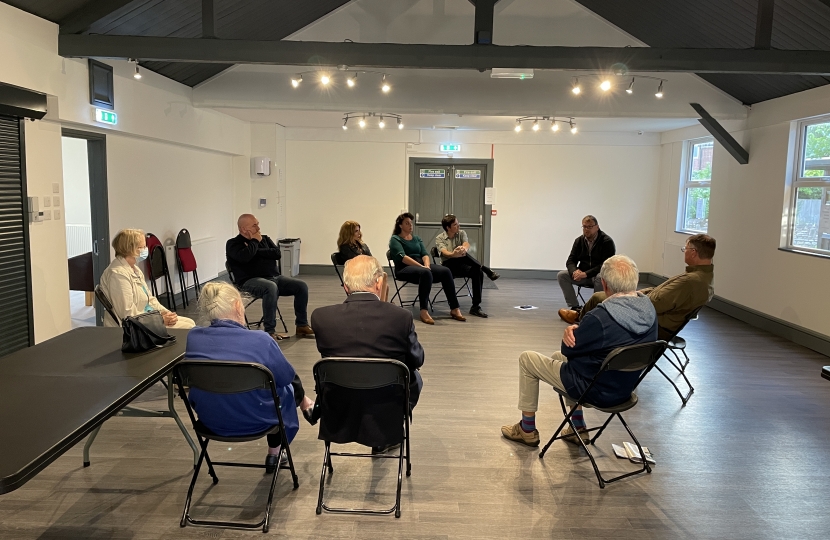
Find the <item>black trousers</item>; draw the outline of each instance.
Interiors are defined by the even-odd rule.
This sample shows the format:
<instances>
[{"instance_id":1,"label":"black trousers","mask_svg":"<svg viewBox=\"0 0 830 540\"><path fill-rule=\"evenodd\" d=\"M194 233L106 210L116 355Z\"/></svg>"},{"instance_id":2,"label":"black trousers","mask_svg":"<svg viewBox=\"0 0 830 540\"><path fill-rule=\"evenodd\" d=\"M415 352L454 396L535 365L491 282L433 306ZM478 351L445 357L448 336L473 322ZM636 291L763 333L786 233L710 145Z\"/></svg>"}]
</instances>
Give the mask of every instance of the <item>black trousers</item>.
<instances>
[{"instance_id":1,"label":"black trousers","mask_svg":"<svg viewBox=\"0 0 830 540\"><path fill-rule=\"evenodd\" d=\"M454 277L468 277L472 283L472 302L473 306L480 306L482 300L483 278L484 278L483 265L467 253L462 257L452 258L448 259L441 264L450 269Z\"/></svg>"},{"instance_id":2,"label":"black trousers","mask_svg":"<svg viewBox=\"0 0 830 540\"><path fill-rule=\"evenodd\" d=\"M292 382L291 383L294 393L295 406L298 408L305 396L305 391L303 387L302 382L299 376L296 373ZM269 448L275 448L281 445L281 433L276 433L274 434L270 434L266 436L267 441Z\"/></svg>"},{"instance_id":3,"label":"black trousers","mask_svg":"<svg viewBox=\"0 0 830 540\"><path fill-rule=\"evenodd\" d=\"M449 304L451 310L458 308L459 304L455 292L455 287L451 271L447 268L437 265L431 265L429 269L422 266L406 266L396 269L396 275L398 280L405 281L418 284L419 294L420 310L429 310L429 300L433 282L436 281L440 282Z\"/></svg>"}]
</instances>

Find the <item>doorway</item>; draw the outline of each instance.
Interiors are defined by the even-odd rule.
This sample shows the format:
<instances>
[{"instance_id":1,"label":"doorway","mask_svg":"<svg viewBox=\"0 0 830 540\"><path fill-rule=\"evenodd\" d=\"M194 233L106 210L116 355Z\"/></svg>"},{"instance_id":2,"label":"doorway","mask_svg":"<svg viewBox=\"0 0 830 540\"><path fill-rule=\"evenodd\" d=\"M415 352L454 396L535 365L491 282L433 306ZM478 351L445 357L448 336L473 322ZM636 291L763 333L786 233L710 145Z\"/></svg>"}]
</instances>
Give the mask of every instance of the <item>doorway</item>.
<instances>
[{"instance_id":1,"label":"doorway","mask_svg":"<svg viewBox=\"0 0 830 540\"><path fill-rule=\"evenodd\" d=\"M409 211L415 216L413 233L421 238L428 252L435 244L435 237L442 232L441 221L446 214L455 214L461 227L467 234L470 245L470 254L485 265L489 265L490 231L491 214L485 203L485 189L493 187L493 160L417 158L410 158Z\"/></svg>"},{"instance_id":2,"label":"doorway","mask_svg":"<svg viewBox=\"0 0 830 540\"><path fill-rule=\"evenodd\" d=\"M67 255L69 259L71 320L72 327L102 325L103 310L94 299L92 290L100 281L101 275L110 262L107 183L106 168L106 140L104 135L68 129L62 129L62 137L65 219L66 227Z\"/></svg>"}]
</instances>

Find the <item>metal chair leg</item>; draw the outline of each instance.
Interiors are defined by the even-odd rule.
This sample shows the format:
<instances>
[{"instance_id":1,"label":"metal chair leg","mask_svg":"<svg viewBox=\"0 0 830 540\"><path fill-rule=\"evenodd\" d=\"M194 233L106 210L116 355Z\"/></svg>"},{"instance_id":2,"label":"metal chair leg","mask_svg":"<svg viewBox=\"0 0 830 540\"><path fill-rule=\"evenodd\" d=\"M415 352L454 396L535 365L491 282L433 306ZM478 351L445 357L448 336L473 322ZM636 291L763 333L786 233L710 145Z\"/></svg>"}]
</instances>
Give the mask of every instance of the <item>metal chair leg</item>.
<instances>
[{"instance_id":1,"label":"metal chair leg","mask_svg":"<svg viewBox=\"0 0 830 540\"><path fill-rule=\"evenodd\" d=\"M677 384L656 364L654 366L674 388L682 402L682 406L685 406L694 392L694 389L684 372L676 365L671 360L671 359L664 355L667 360L678 372L684 380L689 388L689 392L685 395L681 392Z\"/></svg>"}]
</instances>

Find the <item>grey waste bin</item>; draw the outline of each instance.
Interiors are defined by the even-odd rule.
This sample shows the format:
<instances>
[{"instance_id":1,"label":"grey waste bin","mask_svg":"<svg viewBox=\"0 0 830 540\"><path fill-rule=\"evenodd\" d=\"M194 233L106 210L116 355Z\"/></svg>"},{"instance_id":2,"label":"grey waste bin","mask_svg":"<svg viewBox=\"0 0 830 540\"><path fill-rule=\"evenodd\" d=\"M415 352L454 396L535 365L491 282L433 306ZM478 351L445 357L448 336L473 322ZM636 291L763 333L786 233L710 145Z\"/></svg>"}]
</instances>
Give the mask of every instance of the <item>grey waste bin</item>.
<instances>
[{"instance_id":1,"label":"grey waste bin","mask_svg":"<svg viewBox=\"0 0 830 540\"><path fill-rule=\"evenodd\" d=\"M281 252L281 273L284 275L294 277L299 274L300 248L301 242L301 238L287 238L278 240L278 244Z\"/></svg>"}]
</instances>

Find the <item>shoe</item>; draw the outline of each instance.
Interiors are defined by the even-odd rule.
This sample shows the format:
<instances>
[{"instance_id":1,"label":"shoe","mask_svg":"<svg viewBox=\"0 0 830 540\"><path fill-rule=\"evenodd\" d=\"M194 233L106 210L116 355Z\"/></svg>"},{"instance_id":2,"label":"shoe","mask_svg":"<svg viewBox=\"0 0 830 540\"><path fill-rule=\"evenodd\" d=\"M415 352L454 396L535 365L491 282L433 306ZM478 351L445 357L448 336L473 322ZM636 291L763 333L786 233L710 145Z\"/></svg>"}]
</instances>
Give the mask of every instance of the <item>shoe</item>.
<instances>
[{"instance_id":1,"label":"shoe","mask_svg":"<svg viewBox=\"0 0 830 540\"><path fill-rule=\"evenodd\" d=\"M314 337L314 330L308 325L303 326L296 326L296 337Z\"/></svg>"},{"instance_id":2,"label":"shoe","mask_svg":"<svg viewBox=\"0 0 830 540\"><path fill-rule=\"evenodd\" d=\"M464 322L467 319L460 313L460 309L457 314L452 312L450 314L453 319Z\"/></svg>"},{"instance_id":3,"label":"shoe","mask_svg":"<svg viewBox=\"0 0 830 540\"><path fill-rule=\"evenodd\" d=\"M574 436L573 430L571 429L570 425L566 425L560 432L561 439L574 444L578 444L578 442ZM587 445L590 440L590 435L586 427L582 427L577 429L580 437Z\"/></svg>"},{"instance_id":4,"label":"shoe","mask_svg":"<svg viewBox=\"0 0 830 540\"><path fill-rule=\"evenodd\" d=\"M531 447L538 447L540 443L539 431L534 429L534 431L529 433L524 431L521 427L521 422L517 423L518 424L502 426L501 431L504 437L510 440L524 444Z\"/></svg>"},{"instance_id":5,"label":"shoe","mask_svg":"<svg viewBox=\"0 0 830 540\"><path fill-rule=\"evenodd\" d=\"M500 278L500 274L491 271L491 272L492 273L488 274L488 278L492 281L495 281Z\"/></svg>"},{"instance_id":6,"label":"shoe","mask_svg":"<svg viewBox=\"0 0 830 540\"><path fill-rule=\"evenodd\" d=\"M426 324L433 325L435 324L434 320L427 314L428 315L421 314L420 316L420 320L424 323Z\"/></svg>"},{"instance_id":7,"label":"shoe","mask_svg":"<svg viewBox=\"0 0 830 540\"><path fill-rule=\"evenodd\" d=\"M559 317L565 322L569 324L575 324L579 317L579 312L568 309L559 309L558 312Z\"/></svg>"},{"instance_id":8,"label":"shoe","mask_svg":"<svg viewBox=\"0 0 830 540\"><path fill-rule=\"evenodd\" d=\"M398 449L401 443L391 444L386 446L380 447L372 447L372 452L371 450L372 455L384 454L391 451Z\"/></svg>"},{"instance_id":9,"label":"shoe","mask_svg":"<svg viewBox=\"0 0 830 540\"><path fill-rule=\"evenodd\" d=\"M265 470L266 474L273 474L278 465L281 456L272 454L267 454L265 462Z\"/></svg>"},{"instance_id":10,"label":"shoe","mask_svg":"<svg viewBox=\"0 0 830 540\"><path fill-rule=\"evenodd\" d=\"M483 318L488 318L488 314L483 311L480 306L474 306L470 309L469 314L471 315Z\"/></svg>"},{"instance_id":11,"label":"shoe","mask_svg":"<svg viewBox=\"0 0 830 540\"><path fill-rule=\"evenodd\" d=\"M282 335L275 332L269 332L268 335L272 337L275 341L280 341L286 339L290 336L284 335Z\"/></svg>"},{"instance_id":12,"label":"shoe","mask_svg":"<svg viewBox=\"0 0 830 540\"><path fill-rule=\"evenodd\" d=\"M316 405L310 409L302 410L302 414L304 418L308 421L310 425L314 426L318 421L320 417L320 407Z\"/></svg>"}]
</instances>

